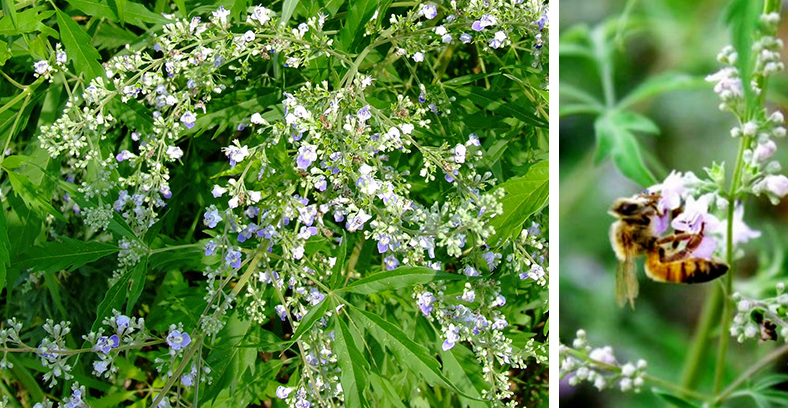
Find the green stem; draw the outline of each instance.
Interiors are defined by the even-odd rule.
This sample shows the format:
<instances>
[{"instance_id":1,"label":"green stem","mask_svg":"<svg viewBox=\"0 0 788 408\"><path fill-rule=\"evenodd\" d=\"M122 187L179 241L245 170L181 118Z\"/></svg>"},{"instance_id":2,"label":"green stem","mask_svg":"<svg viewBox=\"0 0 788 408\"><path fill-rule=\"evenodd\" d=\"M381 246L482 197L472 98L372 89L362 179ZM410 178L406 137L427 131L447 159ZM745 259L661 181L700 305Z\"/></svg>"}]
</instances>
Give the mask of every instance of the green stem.
<instances>
[{"instance_id":1,"label":"green stem","mask_svg":"<svg viewBox=\"0 0 788 408\"><path fill-rule=\"evenodd\" d=\"M721 321L721 329L718 349L716 363L714 387L715 393L719 393L722 387L722 383L725 369L725 363L730 336L729 331L732 317L733 305L731 300L733 279L735 269L733 263L733 221L736 204L737 193L741 180L741 176L744 166L744 152L749 145L750 138L742 136L739 145L736 165L728 194L727 232L726 243L726 262L730 268L724 279L722 293L723 311Z\"/></svg>"},{"instance_id":2,"label":"green stem","mask_svg":"<svg viewBox=\"0 0 788 408\"><path fill-rule=\"evenodd\" d=\"M700 318L687 355L682 373L682 386L693 389L696 383L701 365L706 352L711 331L714 325L715 319L719 312L720 300L722 293L721 287L716 286L711 288L711 292L707 295L702 308L702 313Z\"/></svg>"},{"instance_id":3,"label":"green stem","mask_svg":"<svg viewBox=\"0 0 788 408\"><path fill-rule=\"evenodd\" d=\"M721 392L715 400L715 404L719 404L724 401L730 394L734 392L739 385L752 378L754 374L778 358L784 355L788 350L788 345L785 345L775 350L774 350L739 376L739 377Z\"/></svg>"}]
</instances>

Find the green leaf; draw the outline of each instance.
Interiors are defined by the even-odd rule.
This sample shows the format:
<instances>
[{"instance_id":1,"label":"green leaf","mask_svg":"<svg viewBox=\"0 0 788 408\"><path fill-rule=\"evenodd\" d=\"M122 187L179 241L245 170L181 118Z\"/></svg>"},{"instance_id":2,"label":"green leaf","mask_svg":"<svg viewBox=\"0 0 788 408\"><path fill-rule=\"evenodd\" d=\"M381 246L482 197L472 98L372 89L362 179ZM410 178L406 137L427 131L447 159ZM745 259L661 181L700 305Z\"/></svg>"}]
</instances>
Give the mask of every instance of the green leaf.
<instances>
[{"instance_id":1,"label":"green leaf","mask_svg":"<svg viewBox=\"0 0 788 408\"><path fill-rule=\"evenodd\" d=\"M126 271L108 290L104 298L97 308L97 316L91 328L91 331L95 331L102 326L102 321L106 318L112 315L112 310L122 310L122 306L126 300L126 296L129 290L129 283L133 273L132 271Z\"/></svg>"},{"instance_id":2,"label":"green leaf","mask_svg":"<svg viewBox=\"0 0 788 408\"><path fill-rule=\"evenodd\" d=\"M10 21L12 26L14 30L18 30L19 28L18 18L13 0L3 0L2 5L4 16L7 16Z\"/></svg>"},{"instance_id":3,"label":"green leaf","mask_svg":"<svg viewBox=\"0 0 788 408\"><path fill-rule=\"evenodd\" d=\"M459 362L455 353L462 353L464 358L463 361L473 361L473 357L472 352L459 343L450 350L446 351L441 350L439 354L444 365L443 370L447 377L460 387L468 391L469 394L478 399L481 399L481 395L474 385L482 383L478 378L471 378ZM464 407L473 408L489 408L490 404L486 402L474 400L470 400L460 397L460 401Z\"/></svg>"},{"instance_id":4,"label":"green leaf","mask_svg":"<svg viewBox=\"0 0 788 408\"><path fill-rule=\"evenodd\" d=\"M634 135L628 130L618 125L621 120L614 118L621 112L615 111L597 118L595 125L597 148L595 160L598 164L605 157L609 155L624 176L643 186L653 185L656 181L650 170L646 167L640 150L640 146Z\"/></svg>"},{"instance_id":5,"label":"green leaf","mask_svg":"<svg viewBox=\"0 0 788 408\"><path fill-rule=\"evenodd\" d=\"M76 69L78 73L84 73L84 79L87 81L104 75L105 71L100 63L101 57L97 50L91 44L92 38L75 22L68 15L57 9L57 19L62 41L69 59L73 61Z\"/></svg>"},{"instance_id":6,"label":"green leaf","mask_svg":"<svg viewBox=\"0 0 788 408\"><path fill-rule=\"evenodd\" d=\"M357 51L358 45L364 37L365 24L369 21L371 17L374 13L377 7L378 1L362 0L348 2L348 9L347 16L343 22L343 27L340 33L340 39L345 48L349 52L353 52Z\"/></svg>"},{"instance_id":7,"label":"green leaf","mask_svg":"<svg viewBox=\"0 0 788 408\"><path fill-rule=\"evenodd\" d=\"M443 386L462 396L474 400L480 400L463 392L441 372L440 364L423 345L415 342L399 328L388 321L373 313L365 311L349 305L350 312L356 321L364 325L381 345L391 350L398 361L409 367L411 371L420 375L431 385L438 385Z\"/></svg>"},{"instance_id":8,"label":"green leaf","mask_svg":"<svg viewBox=\"0 0 788 408\"><path fill-rule=\"evenodd\" d=\"M66 221L64 216L52 206L50 202L44 199L44 196L37 191L28 177L20 173L15 172L6 167L4 161L3 166L7 173L12 186L12 190L20 197L28 208L33 211L44 217L48 214L62 221Z\"/></svg>"},{"instance_id":9,"label":"green leaf","mask_svg":"<svg viewBox=\"0 0 788 408\"><path fill-rule=\"evenodd\" d=\"M203 402L214 400L224 388L235 389L244 372L253 365L257 350L250 348L244 348L238 347L246 337L251 326L252 320L248 318L241 319L241 313L236 309L225 326L218 335L217 347L213 349L205 361L211 369L211 374L215 381L200 398Z\"/></svg>"},{"instance_id":10,"label":"green leaf","mask_svg":"<svg viewBox=\"0 0 788 408\"><path fill-rule=\"evenodd\" d=\"M370 372L370 381L375 391L375 395L384 397L396 408L408 408L402 401L402 395L396 392L391 382L388 378L383 377L374 372Z\"/></svg>"},{"instance_id":11,"label":"green leaf","mask_svg":"<svg viewBox=\"0 0 788 408\"><path fill-rule=\"evenodd\" d=\"M655 388L652 391L656 396L670 404L676 407L681 408L698 408L699 406L675 394Z\"/></svg>"},{"instance_id":12,"label":"green leaf","mask_svg":"<svg viewBox=\"0 0 788 408\"><path fill-rule=\"evenodd\" d=\"M147 274L148 259L147 257L138 263L131 272L131 275L129 281L130 286L129 293L129 298L126 307L126 314L131 316L133 308L140 296L145 286Z\"/></svg>"},{"instance_id":13,"label":"green leaf","mask_svg":"<svg viewBox=\"0 0 788 408\"><path fill-rule=\"evenodd\" d=\"M11 262L10 254L11 246L7 231L8 229L5 212L6 214L5 208L2 208L2 204L0 202L0 292L5 287L6 281L7 270L10 266Z\"/></svg>"},{"instance_id":14,"label":"green leaf","mask_svg":"<svg viewBox=\"0 0 788 408\"><path fill-rule=\"evenodd\" d=\"M416 284L425 284L437 280L453 280L465 278L461 275L442 272L426 267L402 267L393 270L377 273L354 282L344 287L337 290L337 293L347 292L368 295L386 290L394 290L412 286Z\"/></svg>"},{"instance_id":15,"label":"green leaf","mask_svg":"<svg viewBox=\"0 0 788 408\"><path fill-rule=\"evenodd\" d=\"M513 101L504 93L473 86L465 86L461 87L451 88L462 98L466 98L478 106L506 117L511 117L532 125L539 127L547 127L548 123L543 119L538 117L532 112L532 108L523 104L521 100Z\"/></svg>"},{"instance_id":16,"label":"green leaf","mask_svg":"<svg viewBox=\"0 0 788 408\"><path fill-rule=\"evenodd\" d=\"M365 407L370 406L364 396L364 390L368 387L366 376L369 369L369 364L356 345L352 336L348 328L343 319L337 316L336 322L339 329L334 331L336 338L334 343L334 347L337 357L338 364L341 370L341 382L344 393L347 406L352 407Z\"/></svg>"},{"instance_id":17,"label":"green leaf","mask_svg":"<svg viewBox=\"0 0 788 408\"><path fill-rule=\"evenodd\" d=\"M124 16L126 23L139 27L145 28L147 24L166 24L172 22L159 14L149 11L144 5L135 2L131 2L126 5ZM110 5L108 0L68 0L68 3L85 13L94 17L105 18L113 22L120 22L120 18L116 13L115 9Z\"/></svg>"},{"instance_id":18,"label":"green leaf","mask_svg":"<svg viewBox=\"0 0 788 408\"><path fill-rule=\"evenodd\" d=\"M637 131L654 134L659 134L659 129L655 123L643 115L628 111L621 111L612 117L613 122L620 127L635 132Z\"/></svg>"},{"instance_id":19,"label":"green leaf","mask_svg":"<svg viewBox=\"0 0 788 408\"><path fill-rule=\"evenodd\" d=\"M115 5L119 21L121 25L125 25L125 18L126 12L127 0L113 0Z\"/></svg>"},{"instance_id":20,"label":"green leaf","mask_svg":"<svg viewBox=\"0 0 788 408\"><path fill-rule=\"evenodd\" d=\"M299 0L284 0L282 7L280 22L282 24L287 24L291 18L295 10L295 9L299 2Z\"/></svg>"},{"instance_id":21,"label":"green leaf","mask_svg":"<svg viewBox=\"0 0 788 408\"><path fill-rule=\"evenodd\" d=\"M43 10L43 6L33 7L16 14L16 20L11 19L12 15L0 19L0 35L17 35L25 33L31 33L39 31L47 31L47 34L58 33L43 24L42 21L50 17L56 13L50 10Z\"/></svg>"},{"instance_id":22,"label":"green leaf","mask_svg":"<svg viewBox=\"0 0 788 408\"><path fill-rule=\"evenodd\" d=\"M21 254L18 260L12 263L13 267L22 270L30 268L50 273L65 270L69 272L81 266L99 259L105 256L116 253L120 250L116 245L99 242L86 242L61 236L59 241L50 241L41 246L32 247Z\"/></svg>"},{"instance_id":23,"label":"green leaf","mask_svg":"<svg viewBox=\"0 0 788 408\"><path fill-rule=\"evenodd\" d=\"M752 48L759 18L760 10L763 9L761 1L753 0L732 0L729 4L725 14L725 19L731 28L732 42L737 54L736 66L741 79L742 84L751 84L753 65L753 57ZM751 109L755 101L755 96L751 86L745 86L744 91L747 109Z\"/></svg>"},{"instance_id":24,"label":"green leaf","mask_svg":"<svg viewBox=\"0 0 788 408\"><path fill-rule=\"evenodd\" d=\"M654 76L642 83L619 102L618 109L624 109L659 95L663 93L675 91L685 91L693 89L703 89L711 86L701 77L696 77L685 74L669 72ZM563 96L564 91L562 88L561 92Z\"/></svg>"},{"instance_id":25,"label":"green leaf","mask_svg":"<svg viewBox=\"0 0 788 408\"><path fill-rule=\"evenodd\" d=\"M496 188L505 190L506 194L501 201L503 208L503 214L497 216L491 220L489 224L496 228L496 233L487 241L496 246L500 242L509 238L521 230L522 226L529 217L544 207L548 201L549 191L548 181L549 177L549 161L543 161L532 165L524 176L511 179L497 186Z\"/></svg>"},{"instance_id":26,"label":"green leaf","mask_svg":"<svg viewBox=\"0 0 788 408\"><path fill-rule=\"evenodd\" d=\"M311 309L301 321L296 331L290 341L292 344L298 340L313 327L316 322L323 318L328 307L328 298L326 297L317 305Z\"/></svg>"}]
</instances>

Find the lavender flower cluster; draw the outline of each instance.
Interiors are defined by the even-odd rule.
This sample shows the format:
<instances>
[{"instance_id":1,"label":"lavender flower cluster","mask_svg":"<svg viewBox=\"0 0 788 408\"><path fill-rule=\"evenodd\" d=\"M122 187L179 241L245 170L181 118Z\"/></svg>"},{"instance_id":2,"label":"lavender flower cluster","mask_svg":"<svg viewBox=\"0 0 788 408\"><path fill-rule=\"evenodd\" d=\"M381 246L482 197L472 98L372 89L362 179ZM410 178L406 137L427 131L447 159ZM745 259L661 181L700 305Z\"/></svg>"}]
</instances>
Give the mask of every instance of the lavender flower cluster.
<instances>
[{"instance_id":1,"label":"lavender flower cluster","mask_svg":"<svg viewBox=\"0 0 788 408\"><path fill-rule=\"evenodd\" d=\"M171 168L189 158L184 142L198 129L206 126L212 100L248 77L252 65L279 55L288 69L297 69L318 58L337 58L349 67L342 84L308 83L284 95L281 111L249 112L238 120L238 131L245 135L221 149L231 170L217 178L202 220L210 239L204 241L207 310L193 329L174 323L164 338L147 332L144 320L116 313L97 331L84 336L95 356L93 375L107 378L116 373L115 356L126 349L166 343L168 351L155 360L164 379L176 380L187 389L200 382L211 382L210 370L197 350L205 339L217 335L241 293L248 299L246 312L257 322L264 322L272 315L265 307L273 300L276 316L297 330L305 316L327 298L336 258L320 251L310 256L309 244L322 240L335 247L348 232L375 242L384 269L418 265L444 271L440 257L459 261L468 280L458 299L445 299L443 286L419 287L414 294L425 317L439 322L445 336L444 351L465 340L472 346L493 388L484 395L498 404L512 396L503 364L522 368L527 357L546 362L546 351L532 342L517 350L502 333L508 323L499 308L506 304L498 282L488 277L506 267L544 287L547 282L548 245L535 223L511 243L489 243L495 231L488 222L502 211L502 190L491 189L497 182L490 172L478 172L482 144L476 134L463 135L462 142L435 146L422 145L420 136L432 126L432 115L451 115L446 91L431 96L421 84L419 98L398 93L386 109L366 99L376 90L374 72L358 72L362 57L354 61L333 47L333 32L323 31L327 16L321 12L292 28L278 23L277 13L262 6L249 7L244 24L230 22L229 11L220 6L209 18L173 19L145 50L128 49L103 64L106 71L70 98L62 115L51 125L42 127L38 142L54 158L65 161L67 182L75 187L62 197L93 231L105 231L116 213L131 227L135 237L122 238L116 279L151 251L140 239L160 216L174 192L169 182ZM389 27L378 32L377 12L368 25L368 33L394 45L388 59L420 63L454 43L479 43L487 53L499 50L526 36L536 68L540 68L549 24L541 1L489 3L474 1L424 4L402 15L392 14ZM279 388L276 395L293 407L330 406L343 399L330 322L336 312L330 310L297 341L303 371L298 384ZM64 340L70 329L68 323L46 323L47 337L35 351L48 371L44 378L54 387L58 378L71 379L69 356L89 351L67 349ZM445 183L452 188L438 202L422 203L411 192L415 181ZM127 130L113 105L118 99L150 126ZM61 69L66 56L58 48L53 61L36 62L36 73L47 78ZM0 332L0 342L24 349L16 321ZM398 169L392 157L414 155L422 160L418 174ZM121 135L118 152L108 155L98 146L111 135ZM84 388L76 387L66 406L83 406ZM152 397L159 407L169 405L168 388ZM88 205L70 204L77 193Z\"/></svg>"}]
</instances>

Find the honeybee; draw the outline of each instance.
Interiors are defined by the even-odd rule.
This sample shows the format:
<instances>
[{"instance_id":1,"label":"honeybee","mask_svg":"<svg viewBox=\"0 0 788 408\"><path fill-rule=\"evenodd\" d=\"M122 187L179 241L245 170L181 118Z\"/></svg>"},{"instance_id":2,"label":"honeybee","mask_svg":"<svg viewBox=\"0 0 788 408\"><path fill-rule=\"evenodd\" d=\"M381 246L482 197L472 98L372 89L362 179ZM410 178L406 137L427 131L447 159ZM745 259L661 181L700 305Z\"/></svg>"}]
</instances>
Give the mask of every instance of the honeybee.
<instances>
[{"instance_id":1,"label":"honeybee","mask_svg":"<svg viewBox=\"0 0 788 408\"><path fill-rule=\"evenodd\" d=\"M640 255L646 255L645 269L647 277L659 282L682 283L700 283L710 281L725 274L729 267L722 262L691 257L692 252L700 245L703 238L703 232L696 234L676 233L660 238L655 231L655 219L661 215L657 205L659 198L659 194L640 194L630 198L623 198L615 200L608 213L619 219L612 224L609 232L610 240L618 261L616 272L616 295L619 305L623 307L628 302L634 309L634 300L638 294L638 284L635 260ZM686 244L680 249L681 242Z\"/></svg>"}]
</instances>

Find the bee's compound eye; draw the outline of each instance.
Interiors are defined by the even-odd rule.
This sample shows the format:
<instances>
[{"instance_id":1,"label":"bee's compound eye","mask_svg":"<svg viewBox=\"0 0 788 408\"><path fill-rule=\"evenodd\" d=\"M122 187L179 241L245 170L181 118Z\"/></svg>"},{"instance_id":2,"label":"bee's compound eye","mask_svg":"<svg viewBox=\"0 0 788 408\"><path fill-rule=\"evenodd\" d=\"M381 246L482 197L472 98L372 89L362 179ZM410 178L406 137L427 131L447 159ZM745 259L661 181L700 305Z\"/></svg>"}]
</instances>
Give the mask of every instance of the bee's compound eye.
<instances>
[{"instance_id":1,"label":"bee's compound eye","mask_svg":"<svg viewBox=\"0 0 788 408\"><path fill-rule=\"evenodd\" d=\"M623 214L631 214L635 212L638 208L638 205L629 203L630 204L625 204L620 207L619 208L619 212Z\"/></svg>"}]
</instances>

